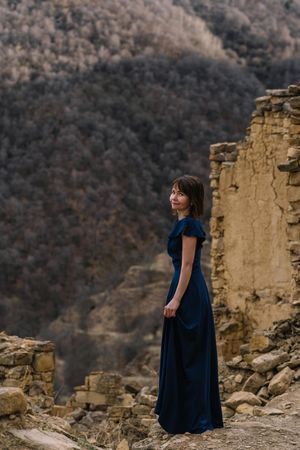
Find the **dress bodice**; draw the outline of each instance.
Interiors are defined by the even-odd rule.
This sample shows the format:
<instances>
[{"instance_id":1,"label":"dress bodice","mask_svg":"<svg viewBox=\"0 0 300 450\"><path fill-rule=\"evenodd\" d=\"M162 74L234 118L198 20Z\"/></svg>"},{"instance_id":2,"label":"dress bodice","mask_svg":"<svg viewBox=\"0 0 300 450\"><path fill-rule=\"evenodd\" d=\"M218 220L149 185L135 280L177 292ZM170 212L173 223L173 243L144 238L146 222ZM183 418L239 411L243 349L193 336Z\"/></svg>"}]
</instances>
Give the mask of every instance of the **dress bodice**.
<instances>
[{"instance_id":1,"label":"dress bodice","mask_svg":"<svg viewBox=\"0 0 300 450\"><path fill-rule=\"evenodd\" d=\"M197 241L195 255L193 265L193 270L196 268L200 268L200 263L202 244L206 238L206 234L203 228L201 221L198 219L196 219L189 215L182 219L176 221L174 224L168 237L168 241L167 250L169 255L172 259L173 264L176 270L180 269L181 265L182 253L182 239L181 235L183 234L187 236L197 236Z\"/></svg>"}]
</instances>

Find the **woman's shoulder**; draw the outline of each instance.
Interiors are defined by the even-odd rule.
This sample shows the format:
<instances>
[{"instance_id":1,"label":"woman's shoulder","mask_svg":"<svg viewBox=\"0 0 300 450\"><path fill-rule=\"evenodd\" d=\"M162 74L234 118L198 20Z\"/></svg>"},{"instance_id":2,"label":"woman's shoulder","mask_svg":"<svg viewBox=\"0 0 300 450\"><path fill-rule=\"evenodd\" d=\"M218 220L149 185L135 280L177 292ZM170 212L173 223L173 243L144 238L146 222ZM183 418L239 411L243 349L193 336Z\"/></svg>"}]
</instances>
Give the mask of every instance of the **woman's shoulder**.
<instances>
[{"instance_id":1,"label":"woman's shoulder","mask_svg":"<svg viewBox=\"0 0 300 450\"><path fill-rule=\"evenodd\" d=\"M175 237L179 236L182 232L184 235L191 236L197 236L203 238L207 237L201 221L199 218L195 218L191 216L187 216L183 218L176 221L173 225L173 227L170 234L169 233L169 237Z\"/></svg>"}]
</instances>

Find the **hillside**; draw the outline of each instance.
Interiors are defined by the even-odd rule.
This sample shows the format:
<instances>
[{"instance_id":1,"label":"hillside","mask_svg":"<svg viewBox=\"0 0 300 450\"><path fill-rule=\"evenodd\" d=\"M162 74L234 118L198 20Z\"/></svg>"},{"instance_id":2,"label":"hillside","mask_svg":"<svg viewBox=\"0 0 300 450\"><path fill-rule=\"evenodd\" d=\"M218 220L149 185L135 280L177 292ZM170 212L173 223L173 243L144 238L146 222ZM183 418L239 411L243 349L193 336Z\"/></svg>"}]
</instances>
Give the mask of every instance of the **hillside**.
<instances>
[{"instance_id":1,"label":"hillside","mask_svg":"<svg viewBox=\"0 0 300 450\"><path fill-rule=\"evenodd\" d=\"M291 83L295 75L299 78L300 74L300 40L299 33L300 11L300 0L267 0L260 2L253 0L218 0L214 1L204 0L175 0L175 4L183 7L186 13L204 20L211 33L220 39L227 54L254 73L260 81L270 88L274 88Z\"/></svg>"},{"instance_id":2,"label":"hillside","mask_svg":"<svg viewBox=\"0 0 300 450\"><path fill-rule=\"evenodd\" d=\"M0 148L0 329L23 336L45 334L53 340L60 339L50 325L72 307L85 312L91 296L101 300L101 293L112 290L122 282L129 267L135 264L148 263L165 248L167 234L172 222L168 199L172 179L182 173L193 173L201 176L206 187L204 222L207 230L210 206L208 147L212 142L241 139L254 106L253 99L263 93L269 79L287 78L284 84L297 81L297 38L293 33L299 23L298 2L294 2L283 16L279 0L268 12L277 22L291 28L291 47L296 53L281 50L279 35L271 49L269 42L271 34L266 32L263 39L265 51L274 65L266 66L264 77L259 75L251 57L243 58L242 45L246 55L253 55L250 37L256 34L248 2L216 4L213 9L208 2L176 1L66 0L62 1L2 0L0 4L1 59ZM238 39L230 34L229 14L234 3L236 10L236 27L240 22L238 17L249 14L247 33L238 27ZM276 64L285 66L288 56L293 58L288 71L276 69ZM226 6L226 26L219 28L220 14ZM262 17L257 16L257 25L268 30ZM65 355L71 350L64 346Z\"/></svg>"}]
</instances>

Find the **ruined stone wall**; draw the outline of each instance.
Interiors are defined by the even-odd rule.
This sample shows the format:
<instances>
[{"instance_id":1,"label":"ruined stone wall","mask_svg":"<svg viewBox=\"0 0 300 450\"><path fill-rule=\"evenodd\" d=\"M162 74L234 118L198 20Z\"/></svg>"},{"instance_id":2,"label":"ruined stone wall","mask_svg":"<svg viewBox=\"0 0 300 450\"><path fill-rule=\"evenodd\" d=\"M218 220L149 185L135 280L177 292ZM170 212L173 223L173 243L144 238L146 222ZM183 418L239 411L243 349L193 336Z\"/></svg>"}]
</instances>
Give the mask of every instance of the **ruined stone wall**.
<instances>
[{"instance_id":1,"label":"ruined stone wall","mask_svg":"<svg viewBox=\"0 0 300 450\"><path fill-rule=\"evenodd\" d=\"M55 365L54 362L54 344L49 341L41 341L30 338L23 339L17 336L9 336L2 331L0 334L0 387L10 387L21 388L28 396L32 403L42 408L50 408L53 404L53 385Z\"/></svg>"},{"instance_id":2,"label":"ruined stone wall","mask_svg":"<svg viewBox=\"0 0 300 450\"><path fill-rule=\"evenodd\" d=\"M211 254L212 270L212 288L219 341L221 345L223 356L227 359L238 353L240 344L250 338L254 331L261 331L270 327L274 322L290 317L294 308L299 307L300 289L299 267L300 258L300 84L281 90L267 90L265 97L256 98L256 110L252 115L252 119L244 140L239 142L214 144L210 146L212 201L212 216L210 220L210 230L212 238Z\"/></svg>"}]
</instances>

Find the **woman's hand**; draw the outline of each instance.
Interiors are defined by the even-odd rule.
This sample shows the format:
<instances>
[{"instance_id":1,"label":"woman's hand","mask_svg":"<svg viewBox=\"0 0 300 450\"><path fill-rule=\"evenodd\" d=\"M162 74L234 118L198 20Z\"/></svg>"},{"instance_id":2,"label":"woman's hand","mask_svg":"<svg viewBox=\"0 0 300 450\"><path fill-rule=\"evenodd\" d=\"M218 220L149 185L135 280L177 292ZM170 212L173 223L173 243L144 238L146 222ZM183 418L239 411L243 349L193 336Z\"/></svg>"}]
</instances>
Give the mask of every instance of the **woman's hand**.
<instances>
[{"instance_id":1,"label":"woman's hand","mask_svg":"<svg viewBox=\"0 0 300 450\"><path fill-rule=\"evenodd\" d=\"M176 311L178 308L180 304L180 301L174 298L164 307L164 315L166 318L175 317L176 313Z\"/></svg>"}]
</instances>

